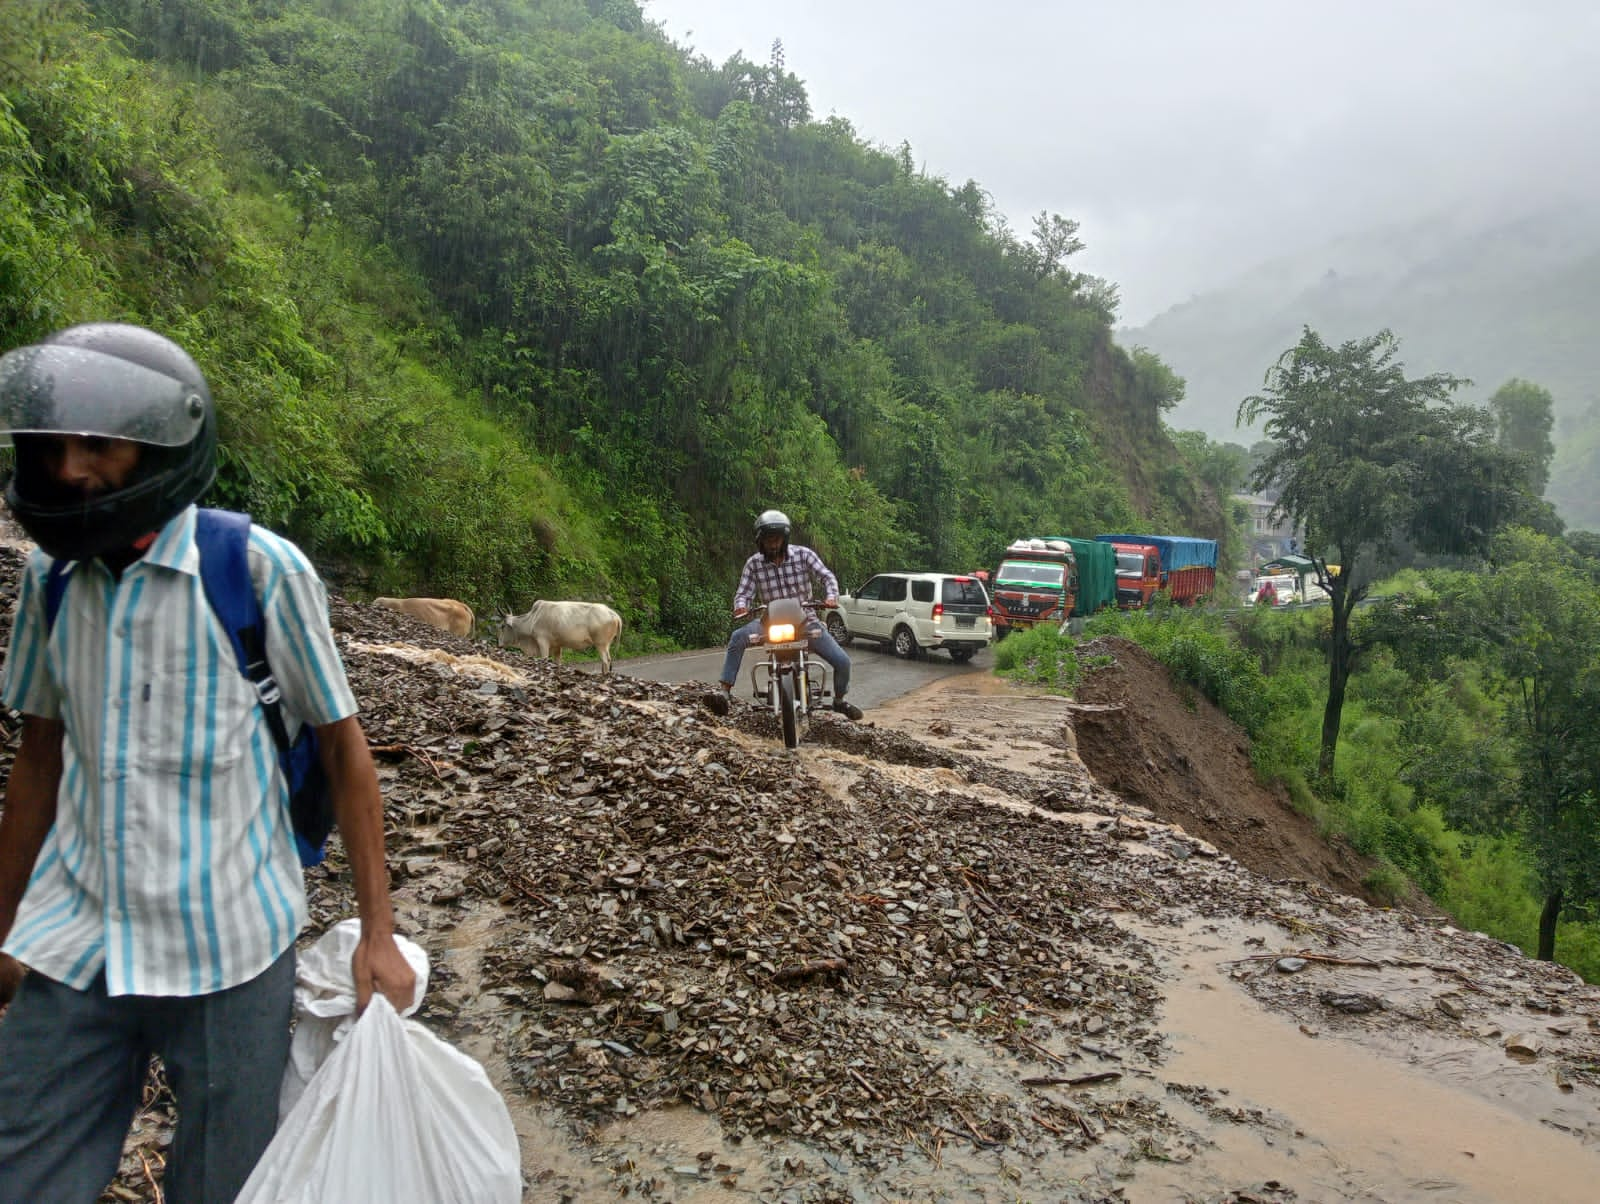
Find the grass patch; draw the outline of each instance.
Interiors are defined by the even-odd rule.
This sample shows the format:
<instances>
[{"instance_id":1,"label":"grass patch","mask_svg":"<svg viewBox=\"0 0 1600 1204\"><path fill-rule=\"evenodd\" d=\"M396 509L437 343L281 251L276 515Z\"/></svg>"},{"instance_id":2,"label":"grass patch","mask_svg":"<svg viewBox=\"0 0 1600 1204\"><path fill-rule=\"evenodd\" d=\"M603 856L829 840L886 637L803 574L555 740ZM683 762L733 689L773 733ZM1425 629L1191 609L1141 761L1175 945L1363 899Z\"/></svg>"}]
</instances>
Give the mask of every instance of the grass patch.
<instances>
[{"instance_id":1,"label":"grass patch","mask_svg":"<svg viewBox=\"0 0 1600 1204\"><path fill-rule=\"evenodd\" d=\"M994 646L995 672L1001 676L1014 681L1042 688L1049 692L1071 695L1079 682L1082 671L1076 652L1076 643L1070 635L1060 633L1053 626L1041 625L1022 631L1014 632Z\"/></svg>"}]
</instances>

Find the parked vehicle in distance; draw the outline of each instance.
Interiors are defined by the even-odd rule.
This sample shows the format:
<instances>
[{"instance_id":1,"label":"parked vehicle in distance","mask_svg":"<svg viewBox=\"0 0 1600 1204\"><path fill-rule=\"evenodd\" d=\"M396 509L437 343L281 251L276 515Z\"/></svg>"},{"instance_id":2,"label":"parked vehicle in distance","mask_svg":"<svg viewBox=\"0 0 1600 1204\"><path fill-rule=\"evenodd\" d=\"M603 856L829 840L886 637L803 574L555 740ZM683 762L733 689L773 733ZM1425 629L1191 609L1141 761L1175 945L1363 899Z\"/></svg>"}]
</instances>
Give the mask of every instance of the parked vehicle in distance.
<instances>
[{"instance_id":1,"label":"parked vehicle in distance","mask_svg":"<svg viewBox=\"0 0 1600 1204\"><path fill-rule=\"evenodd\" d=\"M902 657L915 658L920 651L943 648L957 664L967 661L992 641L994 631L988 594L977 576L926 572L894 572L875 575L853 593L840 595L838 608L825 618L830 632L843 645L860 638L888 644Z\"/></svg>"},{"instance_id":2,"label":"parked vehicle in distance","mask_svg":"<svg viewBox=\"0 0 1600 1204\"><path fill-rule=\"evenodd\" d=\"M1133 534L1102 534L1095 537L1097 541L1111 544L1117 552L1117 602L1120 609L1137 609L1147 607L1157 593L1163 593L1179 605L1191 605L1210 594L1215 586L1217 548L1216 541L1191 537Z\"/></svg>"},{"instance_id":3,"label":"parked vehicle in distance","mask_svg":"<svg viewBox=\"0 0 1600 1204\"><path fill-rule=\"evenodd\" d=\"M1281 607L1290 605L1300 600L1297 577L1292 574L1270 574L1256 578L1247 604L1252 606L1261 604L1264 590L1270 585L1271 589L1268 595L1272 605Z\"/></svg>"},{"instance_id":4,"label":"parked vehicle in distance","mask_svg":"<svg viewBox=\"0 0 1600 1204\"><path fill-rule=\"evenodd\" d=\"M1073 610L1078 582L1075 558L1070 542L1060 539L1026 538L1011 542L991 581L991 595L996 637L1001 638L1013 630L1022 630L1041 624L1062 625Z\"/></svg>"}]
</instances>

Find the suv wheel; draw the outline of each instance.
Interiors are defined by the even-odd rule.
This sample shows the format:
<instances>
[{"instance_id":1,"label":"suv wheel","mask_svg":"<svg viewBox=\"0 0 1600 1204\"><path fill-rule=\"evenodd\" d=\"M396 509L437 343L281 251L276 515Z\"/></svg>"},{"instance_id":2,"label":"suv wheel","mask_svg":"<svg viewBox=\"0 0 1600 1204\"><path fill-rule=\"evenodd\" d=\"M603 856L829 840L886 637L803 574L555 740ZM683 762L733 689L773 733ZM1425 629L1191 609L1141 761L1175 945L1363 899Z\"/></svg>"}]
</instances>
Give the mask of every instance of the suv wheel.
<instances>
[{"instance_id":1,"label":"suv wheel","mask_svg":"<svg viewBox=\"0 0 1600 1204\"><path fill-rule=\"evenodd\" d=\"M838 613L832 612L827 615L826 622L826 627L829 633L841 646L846 647L850 646L852 639L844 620Z\"/></svg>"},{"instance_id":2,"label":"suv wheel","mask_svg":"<svg viewBox=\"0 0 1600 1204\"><path fill-rule=\"evenodd\" d=\"M892 639L894 649L898 656L908 659L915 659L918 652L918 644L911 630L905 626L895 628Z\"/></svg>"}]
</instances>

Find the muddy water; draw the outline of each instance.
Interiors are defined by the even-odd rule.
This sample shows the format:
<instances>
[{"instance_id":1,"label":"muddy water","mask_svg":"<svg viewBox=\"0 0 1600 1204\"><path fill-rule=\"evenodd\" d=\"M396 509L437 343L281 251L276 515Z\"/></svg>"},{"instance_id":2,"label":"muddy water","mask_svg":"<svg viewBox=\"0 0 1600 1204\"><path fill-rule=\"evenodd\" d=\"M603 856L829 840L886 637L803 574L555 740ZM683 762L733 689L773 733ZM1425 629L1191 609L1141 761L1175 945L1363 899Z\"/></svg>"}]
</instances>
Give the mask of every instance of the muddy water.
<instances>
[{"instance_id":1,"label":"muddy water","mask_svg":"<svg viewBox=\"0 0 1600 1204\"><path fill-rule=\"evenodd\" d=\"M1076 1201L1110 1198L1149 1202L1206 1199L1242 1191L1262 1199L1420 1201L1586 1201L1600 1199L1600 1115L1592 1089L1558 1094L1547 1066L1518 1066L1493 1043L1446 1040L1402 1026L1372 1026L1358 1043L1327 1032L1315 1037L1258 1004L1228 977L1227 963L1278 944L1282 929L1206 921L1168 929L1126 915L1125 928L1157 947L1157 964L1172 968L1160 1022L1171 1052L1154 1065L1129 1049L1117 1063L1096 1064L1063 1046L1075 1072L1117 1069L1121 1081L1059 1096L1105 1119L1124 1108L1144 1122L1106 1126L1092 1148L1067 1149L1024 1126L1007 1149L978 1149L952 1129L909 1132L899 1154L874 1163L788 1141L729 1138L713 1116L687 1106L657 1110L581 1131L516 1088L500 1051L524 1017L483 991L478 959L504 912L478 904L447 935L444 959L456 975L446 988L467 1032L458 1039L500 1085L519 1134L529 1201L643 1198L664 1202L800 1199L827 1183L830 1199L920 1201ZM1041 1067L1020 1062L1000 1045L952 1032L929 1036L953 1079L1030 1111L1032 1096L1018 1084ZM973 794L997 806L1033 810L950 771L879 766L908 787ZM803 747L799 756L829 790L844 796L863 767L852 757ZM1404 970L1389 970L1363 985L1388 999L1430 1001L1438 991ZM1128 832L1125 855L1152 854L1159 825L1125 816L1112 822ZM1033 812L1043 819L1101 829L1106 814ZM1041 748L1013 748L1018 766L1038 763ZM1029 731L1048 749L1053 726L1047 719ZM995 725L1009 725L1017 716L996 702ZM861 1013L845 1023L879 1025L884 1018ZM1528 1017L1497 1017L1510 1033Z\"/></svg>"},{"instance_id":2,"label":"muddy water","mask_svg":"<svg viewBox=\"0 0 1600 1204\"><path fill-rule=\"evenodd\" d=\"M1166 951L1171 964L1184 967L1166 985L1163 1025L1173 1051L1160 1072L1169 1083L1206 1085L1228 1109L1262 1110L1258 1124L1220 1125L1196 1118L1196 1126L1216 1143L1187 1166L1145 1163L1126 1188L1130 1202L1183 1199L1185 1186L1209 1179L1232 1184L1278 1180L1306 1199L1491 1202L1591 1202L1600 1197L1600 1152L1548 1126L1586 1114L1593 1123L1595 1100L1559 1101L1553 1086L1540 1090L1513 1068L1485 1063L1489 1055L1458 1047L1439 1050L1425 1060L1443 1076L1395 1061L1335 1036L1310 1037L1293 1022L1267 1012L1228 979L1223 962L1248 956L1247 937L1275 939L1275 930L1195 921L1179 932L1130 922L1128 926ZM1464 1068L1473 1076L1471 1088L1452 1079Z\"/></svg>"}]
</instances>

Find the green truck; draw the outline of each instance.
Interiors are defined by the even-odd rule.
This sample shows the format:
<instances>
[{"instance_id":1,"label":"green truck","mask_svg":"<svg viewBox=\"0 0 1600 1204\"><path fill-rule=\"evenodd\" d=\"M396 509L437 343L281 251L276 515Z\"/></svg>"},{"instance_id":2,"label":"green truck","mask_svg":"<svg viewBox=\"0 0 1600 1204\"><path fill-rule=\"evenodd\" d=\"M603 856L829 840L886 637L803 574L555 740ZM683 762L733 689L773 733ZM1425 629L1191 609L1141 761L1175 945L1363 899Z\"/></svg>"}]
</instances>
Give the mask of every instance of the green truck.
<instances>
[{"instance_id":1,"label":"green truck","mask_svg":"<svg viewBox=\"0 0 1600 1204\"><path fill-rule=\"evenodd\" d=\"M1060 627L1075 615L1087 615L1115 603L1115 554L1108 546L1092 540L1064 536L1028 537L1011 542L990 581L990 593L997 639L1010 631L1047 623Z\"/></svg>"}]
</instances>

